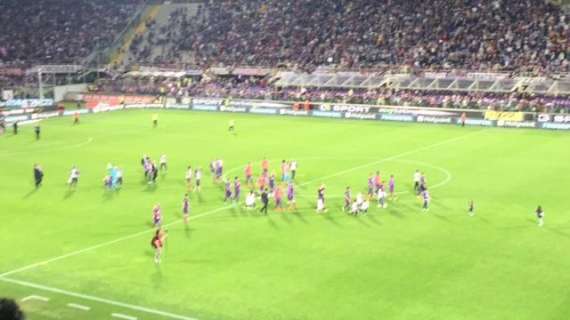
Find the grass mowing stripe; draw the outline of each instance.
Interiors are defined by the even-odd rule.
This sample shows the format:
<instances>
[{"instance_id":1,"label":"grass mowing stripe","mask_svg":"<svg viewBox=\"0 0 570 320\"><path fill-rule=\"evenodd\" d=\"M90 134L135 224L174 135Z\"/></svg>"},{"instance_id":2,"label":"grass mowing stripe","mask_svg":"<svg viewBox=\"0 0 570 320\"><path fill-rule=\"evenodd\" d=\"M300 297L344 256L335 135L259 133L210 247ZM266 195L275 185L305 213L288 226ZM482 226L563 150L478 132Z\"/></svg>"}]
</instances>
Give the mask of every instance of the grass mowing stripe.
<instances>
[{"instance_id":1,"label":"grass mowing stripe","mask_svg":"<svg viewBox=\"0 0 570 320\"><path fill-rule=\"evenodd\" d=\"M104 298L74 292L51 287L19 280L2 277L0 281L6 282L36 289L60 294L92 301L116 306L137 311L161 316L173 319L186 320L198 320L194 318L185 316L150 308L135 305Z\"/></svg>"}]
</instances>

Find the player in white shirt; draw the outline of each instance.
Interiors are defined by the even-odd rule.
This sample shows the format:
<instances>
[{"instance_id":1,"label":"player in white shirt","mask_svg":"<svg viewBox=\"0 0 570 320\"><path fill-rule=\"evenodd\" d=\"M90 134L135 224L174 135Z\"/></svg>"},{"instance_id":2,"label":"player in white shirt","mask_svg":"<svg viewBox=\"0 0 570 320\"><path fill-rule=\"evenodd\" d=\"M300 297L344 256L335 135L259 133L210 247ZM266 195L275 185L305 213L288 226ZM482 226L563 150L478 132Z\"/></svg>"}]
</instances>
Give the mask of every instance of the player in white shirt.
<instances>
[{"instance_id":1,"label":"player in white shirt","mask_svg":"<svg viewBox=\"0 0 570 320\"><path fill-rule=\"evenodd\" d=\"M538 206L535 212L537 217L538 222L538 226L541 227L544 225L544 219L545 213L542 208L541 206Z\"/></svg>"},{"instance_id":2,"label":"player in white shirt","mask_svg":"<svg viewBox=\"0 0 570 320\"><path fill-rule=\"evenodd\" d=\"M357 215L359 211L359 206L356 200L354 200L351 205L350 213L353 215Z\"/></svg>"},{"instance_id":3,"label":"player in white shirt","mask_svg":"<svg viewBox=\"0 0 570 320\"><path fill-rule=\"evenodd\" d=\"M421 174L419 170L416 170L413 176L414 188L415 192L419 194L419 190L421 178Z\"/></svg>"},{"instance_id":4,"label":"player in white shirt","mask_svg":"<svg viewBox=\"0 0 570 320\"><path fill-rule=\"evenodd\" d=\"M367 212L369 208L369 200L367 199L365 199L360 207L360 211L364 213L368 213Z\"/></svg>"},{"instance_id":5,"label":"player in white shirt","mask_svg":"<svg viewBox=\"0 0 570 320\"><path fill-rule=\"evenodd\" d=\"M386 208L387 206L386 197L387 195L384 189L383 188L379 188L377 196L378 200L378 207L381 208Z\"/></svg>"},{"instance_id":6,"label":"player in white shirt","mask_svg":"<svg viewBox=\"0 0 570 320\"><path fill-rule=\"evenodd\" d=\"M291 175L291 180L295 180L297 169L297 162L294 160L293 159L290 163L289 168Z\"/></svg>"},{"instance_id":7,"label":"player in white shirt","mask_svg":"<svg viewBox=\"0 0 570 320\"><path fill-rule=\"evenodd\" d=\"M164 170L167 171L167 157L164 153L160 158L160 165L159 163L160 170Z\"/></svg>"},{"instance_id":8,"label":"player in white shirt","mask_svg":"<svg viewBox=\"0 0 570 320\"><path fill-rule=\"evenodd\" d=\"M246 197L245 201L245 205L247 210L251 210L255 208L256 197L254 192L252 191L250 191Z\"/></svg>"},{"instance_id":9,"label":"player in white shirt","mask_svg":"<svg viewBox=\"0 0 570 320\"><path fill-rule=\"evenodd\" d=\"M189 191L193 190L192 189L192 180L194 173L193 175L193 170L191 166L188 166L185 177Z\"/></svg>"},{"instance_id":10,"label":"player in white shirt","mask_svg":"<svg viewBox=\"0 0 570 320\"><path fill-rule=\"evenodd\" d=\"M69 179L68 180L68 185L71 187L76 187L80 175L79 170L75 167L77 166L73 166L71 170Z\"/></svg>"},{"instance_id":11,"label":"player in white shirt","mask_svg":"<svg viewBox=\"0 0 570 320\"><path fill-rule=\"evenodd\" d=\"M195 191L200 192L201 188L202 173L202 169L201 168L197 168L195 171L195 175L194 173L195 179L196 181L195 182L196 186Z\"/></svg>"}]
</instances>

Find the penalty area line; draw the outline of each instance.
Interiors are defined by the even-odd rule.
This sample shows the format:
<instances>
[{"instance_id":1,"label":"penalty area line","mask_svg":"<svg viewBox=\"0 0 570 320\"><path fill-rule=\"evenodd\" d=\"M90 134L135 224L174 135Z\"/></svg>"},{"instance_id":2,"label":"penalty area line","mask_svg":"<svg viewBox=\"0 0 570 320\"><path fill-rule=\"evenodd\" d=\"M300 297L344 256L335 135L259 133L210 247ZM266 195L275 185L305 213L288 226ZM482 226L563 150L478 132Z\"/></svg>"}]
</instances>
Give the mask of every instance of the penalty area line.
<instances>
[{"instance_id":1,"label":"penalty area line","mask_svg":"<svg viewBox=\"0 0 570 320\"><path fill-rule=\"evenodd\" d=\"M47 286L25 281L11 279L3 277L0 281L19 285L45 291L59 294L82 299L101 303L111 305L145 313L157 315L173 319L186 320L198 320L195 318L189 317L168 312L150 308L131 304L117 301L115 300L103 298L91 295L84 294Z\"/></svg>"}]
</instances>

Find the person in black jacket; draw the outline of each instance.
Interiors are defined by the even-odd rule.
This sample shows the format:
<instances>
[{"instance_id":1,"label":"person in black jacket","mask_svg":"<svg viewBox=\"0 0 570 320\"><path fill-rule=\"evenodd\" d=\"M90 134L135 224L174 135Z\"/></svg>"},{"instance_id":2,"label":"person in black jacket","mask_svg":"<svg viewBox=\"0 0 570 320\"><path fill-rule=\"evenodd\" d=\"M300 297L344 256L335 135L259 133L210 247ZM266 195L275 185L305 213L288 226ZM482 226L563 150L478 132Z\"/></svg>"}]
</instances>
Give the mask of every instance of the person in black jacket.
<instances>
[{"instance_id":1,"label":"person in black jacket","mask_svg":"<svg viewBox=\"0 0 570 320\"><path fill-rule=\"evenodd\" d=\"M41 168L38 164L35 164L34 167L34 173L35 187L37 188L41 185L43 178L44 174L42 169Z\"/></svg>"},{"instance_id":2,"label":"person in black jacket","mask_svg":"<svg viewBox=\"0 0 570 320\"><path fill-rule=\"evenodd\" d=\"M268 210L269 197L267 189L266 190L265 188L261 194L262 209L261 207L260 212L267 214Z\"/></svg>"},{"instance_id":3,"label":"person in black jacket","mask_svg":"<svg viewBox=\"0 0 570 320\"><path fill-rule=\"evenodd\" d=\"M24 314L16 302L12 299L4 298L0 298L0 319L11 320L21 320L25 319Z\"/></svg>"},{"instance_id":4,"label":"person in black jacket","mask_svg":"<svg viewBox=\"0 0 570 320\"><path fill-rule=\"evenodd\" d=\"M39 124L35 126L34 129L35 134L36 138L36 140L39 140L40 138L40 134L41 130Z\"/></svg>"}]
</instances>

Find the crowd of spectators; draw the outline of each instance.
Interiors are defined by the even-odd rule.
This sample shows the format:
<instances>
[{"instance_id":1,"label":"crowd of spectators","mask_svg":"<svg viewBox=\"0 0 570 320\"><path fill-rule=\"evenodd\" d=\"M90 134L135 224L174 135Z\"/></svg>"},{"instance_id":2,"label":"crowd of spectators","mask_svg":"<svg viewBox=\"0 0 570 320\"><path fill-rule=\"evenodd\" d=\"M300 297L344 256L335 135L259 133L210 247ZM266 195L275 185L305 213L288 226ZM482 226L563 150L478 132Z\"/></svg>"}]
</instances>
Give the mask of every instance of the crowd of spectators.
<instances>
[{"instance_id":1,"label":"crowd of spectators","mask_svg":"<svg viewBox=\"0 0 570 320\"><path fill-rule=\"evenodd\" d=\"M141 0L1 0L0 5L0 66L26 66L52 63L56 64L79 63L97 47L103 48L112 44L118 34L126 27L129 20L142 2Z\"/></svg>"},{"instance_id":2,"label":"crowd of spectators","mask_svg":"<svg viewBox=\"0 0 570 320\"><path fill-rule=\"evenodd\" d=\"M289 64L308 69L319 65L334 64L350 68L375 66L384 64L428 68L460 68L474 70L502 70L532 72L539 74L570 71L570 33L568 18L560 8L541 0L432 0L428 1L406 0L235 0L208 0L194 18L182 10L173 13L168 24L151 28L151 45L169 43L172 49L154 56L150 55L150 47L142 48L138 57L142 59L152 56L153 63L176 63L191 56L194 63L205 65L254 65L275 66L281 64Z\"/></svg>"},{"instance_id":3,"label":"crowd of spectators","mask_svg":"<svg viewBox=\"0 0 570 320\"><path fill-rule=\"evenodd\" d=\"M102 92L156 95L164 95L174 97L200 97L219 98L268 99L286 101L311 101L316 102L411 106L441 108L466 109L484 109L530 111L543 111L555 113L563 112L570 113L570 99L566 96L549 96L515 92L509 93L436 91L404 90L396 90L388 88L382 88L370 90L359 89L323 88L284 88L274 87L265 80L249 77L244 78L234 77L223 77L208 81L174 80L165 79L159 80L146 79L142 80L126 79L99 83L97 90Z\"/></svg>"}]
</instances>

